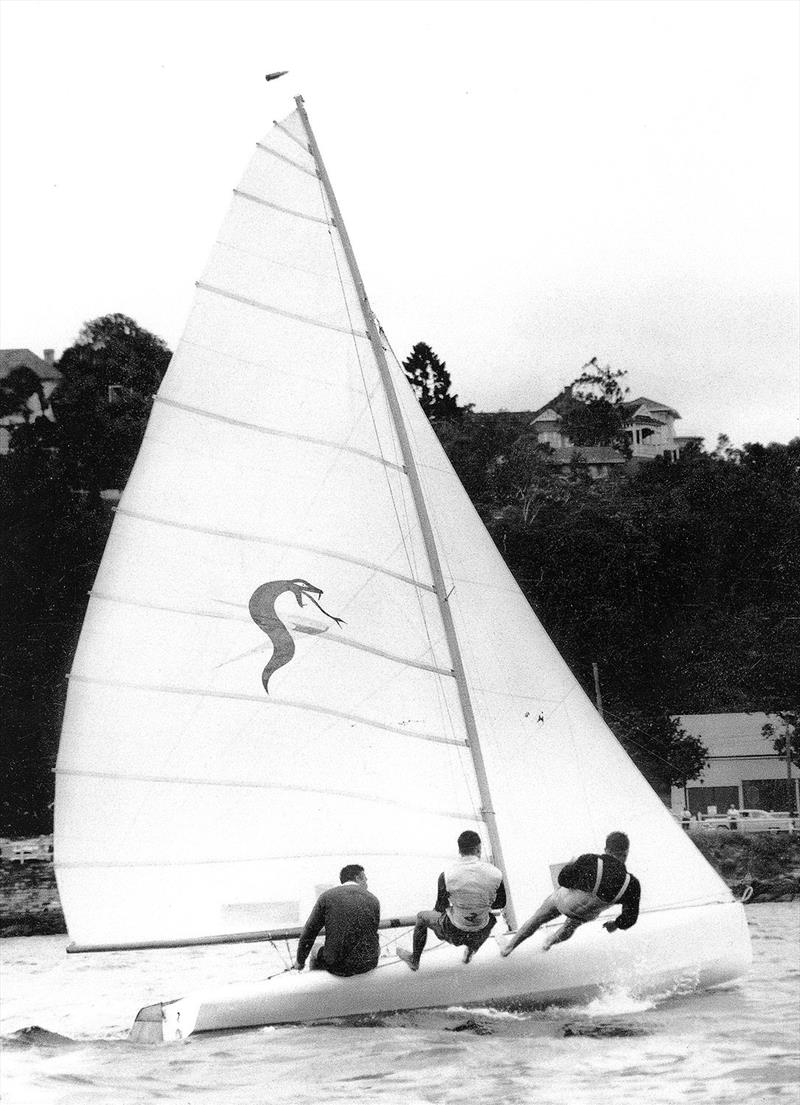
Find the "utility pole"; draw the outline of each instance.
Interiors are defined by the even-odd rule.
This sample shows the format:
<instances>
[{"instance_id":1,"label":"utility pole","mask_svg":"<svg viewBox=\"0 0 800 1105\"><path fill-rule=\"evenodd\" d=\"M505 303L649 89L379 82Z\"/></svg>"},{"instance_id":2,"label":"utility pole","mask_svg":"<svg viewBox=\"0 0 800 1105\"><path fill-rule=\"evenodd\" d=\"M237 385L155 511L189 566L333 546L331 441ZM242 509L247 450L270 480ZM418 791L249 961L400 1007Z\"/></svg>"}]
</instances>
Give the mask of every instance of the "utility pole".
<instances>
[{"instance_id":1,"label":"utility pole","mask_svg":"<svg viewBox=\"0 0 800 1105\"><path fill-rule=\"evenodd\" d=\"M787 720L785 723L785 749L789 813L791 817L794 817L796 812L794 780L792 778L792 735L791 731L793 727Z\"/></svg>"},{"instance_id":2,"label":"utility pole","mask_svg":"<svg viewBox=\"0 0 800 1105\"><path fill-rule=\"evenodd\" d=\"M603 706L600 688L598 664L596 662L592 662L592 666L594 681L596 701L596 707L602 719L603 715Z\"/></svg>"}]
</instances>

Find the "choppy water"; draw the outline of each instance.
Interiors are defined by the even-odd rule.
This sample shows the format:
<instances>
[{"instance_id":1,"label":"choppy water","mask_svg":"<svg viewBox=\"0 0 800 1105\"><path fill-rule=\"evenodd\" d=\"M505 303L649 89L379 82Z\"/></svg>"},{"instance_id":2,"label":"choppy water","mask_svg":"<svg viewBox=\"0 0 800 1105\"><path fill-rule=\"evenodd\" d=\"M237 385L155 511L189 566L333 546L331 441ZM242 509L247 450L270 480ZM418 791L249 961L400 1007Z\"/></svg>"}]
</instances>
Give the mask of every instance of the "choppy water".
<instances>
[{"instance_id":1,"label":"choppy water","mask_svg":"<svg viewBox=\"0 0 800 1105\"><path fill-rule=\"evenodd\" d=\"M191 1038L183 1043L158 1047L130 1044L125 1037L136 1010L145 1003L179 996L201 983L263 975L272 951L260 945L118 955L65 956L63 937L2 940L2 1087L4 1105L80 1105L97 1102L131 1105L160 1101L187 1105L273 1105L352 1101L390 1105L496 1102L500 1105L641 1105L672 1105L678 1101L717 1105L800 1101L800 958L800 910L796 904L766 904L748 908L755 960L749 978L713 991L651 1003L637 1002L622 993L610 993L586 1006L515 1015L469 1010L393 1015L369 1023L263 1029Z\"/></svg>"}]
</instances>

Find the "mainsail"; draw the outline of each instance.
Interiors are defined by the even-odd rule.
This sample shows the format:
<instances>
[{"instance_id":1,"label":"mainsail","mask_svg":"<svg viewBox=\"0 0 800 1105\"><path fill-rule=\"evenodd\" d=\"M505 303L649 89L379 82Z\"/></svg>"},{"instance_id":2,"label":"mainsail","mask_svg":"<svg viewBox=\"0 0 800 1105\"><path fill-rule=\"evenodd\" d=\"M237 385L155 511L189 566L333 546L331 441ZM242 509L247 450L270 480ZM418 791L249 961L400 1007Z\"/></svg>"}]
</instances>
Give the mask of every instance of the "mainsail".
<instances>
[{"instance_id":1,"label":"mainsail","mask_svg":"<svg viewBox=\"0 0 800 1105\"><path fill-rule=\"evenodd\" d=\"M524 918L551 887L551 866L601 844L608 830L625 829L632 839L630 864L643 884L643 910L656 911L731 899L729 893L627 758L542 629L471 505L388 346L370 313L301 103L259 143L237 189L197 290L186 328L156 399L145 439L113 524L74 661L57 768L56 871L71 938L82 946L194 940L298 925L344 863L363 862L386 917L432 907L437 877L462 828L477 827L503 865L519 919Z\"/></svg>"}]
</instances>

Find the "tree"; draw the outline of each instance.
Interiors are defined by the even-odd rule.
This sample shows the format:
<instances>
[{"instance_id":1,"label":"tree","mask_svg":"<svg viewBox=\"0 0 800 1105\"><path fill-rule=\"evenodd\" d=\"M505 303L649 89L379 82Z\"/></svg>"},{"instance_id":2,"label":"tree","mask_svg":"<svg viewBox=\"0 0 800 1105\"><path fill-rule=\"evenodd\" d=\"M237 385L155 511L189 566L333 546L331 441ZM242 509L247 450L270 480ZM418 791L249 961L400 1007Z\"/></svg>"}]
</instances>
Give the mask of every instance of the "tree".
<instances>
[{"instance_id":1,"label":"tree","mask_svg":"<svg viewBox=\"0 0 800 1105\"><path fill-rule=\"evenodd\" d=\"M708 750L699 738L691 735L681 728L677 717L630 708L626 713L610 721L612 729L632 759L658 792L667 797L671 786L685 786L686 782L701 775L708 762Z\"/></svg>"},{"instance_id":2,"label":"tree","mask_svg":"<svg viewBox=\"0 0 800 1105\"><path fill-rule=\"evenodd\" d=\"M779 734L772 722L766 722L762 728L762 734L765 738L773 740L773 748L784 759L788 750L791 763L796 767L800 768L800 711L778 711L778 717L782 720L783 732ZM795 814L795 787L787 765L787 778L786 783L789 813Z\"/></svg>"},{"instance_id":3,"label":"tree","mask_svg":"<svg viewBox=\"0 0 800 1105\"><path fill-rule=\"evenodd\" d=\"M781 757L785 757L787 748L787 740L789 741L791 762L800 769L800 713L796 711L777 712L783 724L783 732L779 733L772 722L765 723L762 727L762 735L767 739L773 739L773 748Z\"/></svg>"},{"instance_id":4,"label":"tree","mask_svg":"<svg viewBox=\"0 0 800 1105\"><path fill-rule=\"evenodd\" d=\"M583 368L582 372L562 394L559 398L559 412L562 417L562 430L576 446L603 446L614 447L626 455L630 454L630 444L623 430L626 419L624 400L628 389L621 386L620 382L626 374L623 370L612 370L610 366L601 367L594 356Z\"/></svg>"},{"instance_id":5,"label":"tree","mask_svg":"<svg viewBox=\"0 0 800 1105\"><path fill-rule=\"evenodd\" d=\"M451 378L446 366L426 343L417 343L409 356L402 364L405 372L429 421L436 422L461 418L472 405L462 406L457 403L458 396L450 394Z\"/></svg>"},{"instance_id":6,"label":"tree","mask_svg":"<svg viewBox=\"0 0 800 1105\"><path fill-rule=\"evenodd\" d=\"M0 417L7 417L11 415L22 415L26 422L31 421L32 411L28 401L35 396L39 399L40 410L45 410L46 402L40 378L32 369L25 365L19 365L11 370L0 382Z\"/></svg>"},{"instance_id":7,"label":"tree","mask_svg":"<svg viewBox=\"0 0 800 1105\"><path fill-rule=\"evenodd\" d=\"M15 835L45 832L52 830L53 770L70 666L88 596L111 521L111 512L100 503L72 493L55 450L47 446L40 448L35 429L53 424L42 418L15 431L13 452L0 459L0 618L4 627L0 639L0 698L3 704L3 738L0 753L3 799L0 805L0 834Z\"/></svg>"},{"instance_id":8,"label":"tree","mask_svg":"<svg viewBox=\"0 0 800 1105\"><path fill-rule=\"evenodd\" d=\"M141 442L154 395L168 366L171 354L163 340L144 329L127 316L117 313L98 318L84 325L74 345L64 351L58 366L64 378L50 399L57 422L61 457L73 486L91 491L124 486Z\"/></svg>"}]
</instances>

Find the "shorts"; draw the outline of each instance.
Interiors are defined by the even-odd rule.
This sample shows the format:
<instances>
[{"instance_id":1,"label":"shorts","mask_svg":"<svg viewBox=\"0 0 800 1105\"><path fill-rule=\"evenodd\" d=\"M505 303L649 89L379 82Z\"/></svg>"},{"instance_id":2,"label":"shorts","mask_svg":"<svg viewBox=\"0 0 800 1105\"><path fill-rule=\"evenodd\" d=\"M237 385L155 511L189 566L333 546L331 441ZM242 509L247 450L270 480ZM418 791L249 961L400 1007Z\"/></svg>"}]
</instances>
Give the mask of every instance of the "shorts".
<instances>
[{"instance_id":1,"label":"shorts","mask_svg":"<svg viewBox=\"0 0 800 1105\"><path fill-rule=\"evenodd\" d=\"M490 914L489 920L486 926L479 930L463 930L454 925L447 913L442 913L436 925L431 928L438 938L454 946L464 946L477 950L485 941L496 923L496 917Z\"/></svg>"},{"instance_id":2,"label":"shorts","mask_svg":"<svg viewBox=\"0 0 800 1105\"><path fill-rule=\"evenodd\" d=\"M590 892L560 887L551 896L554 905L561 914L579 922L585 922L593 920L611 905Z\"/></svg>"}]
</instances>

